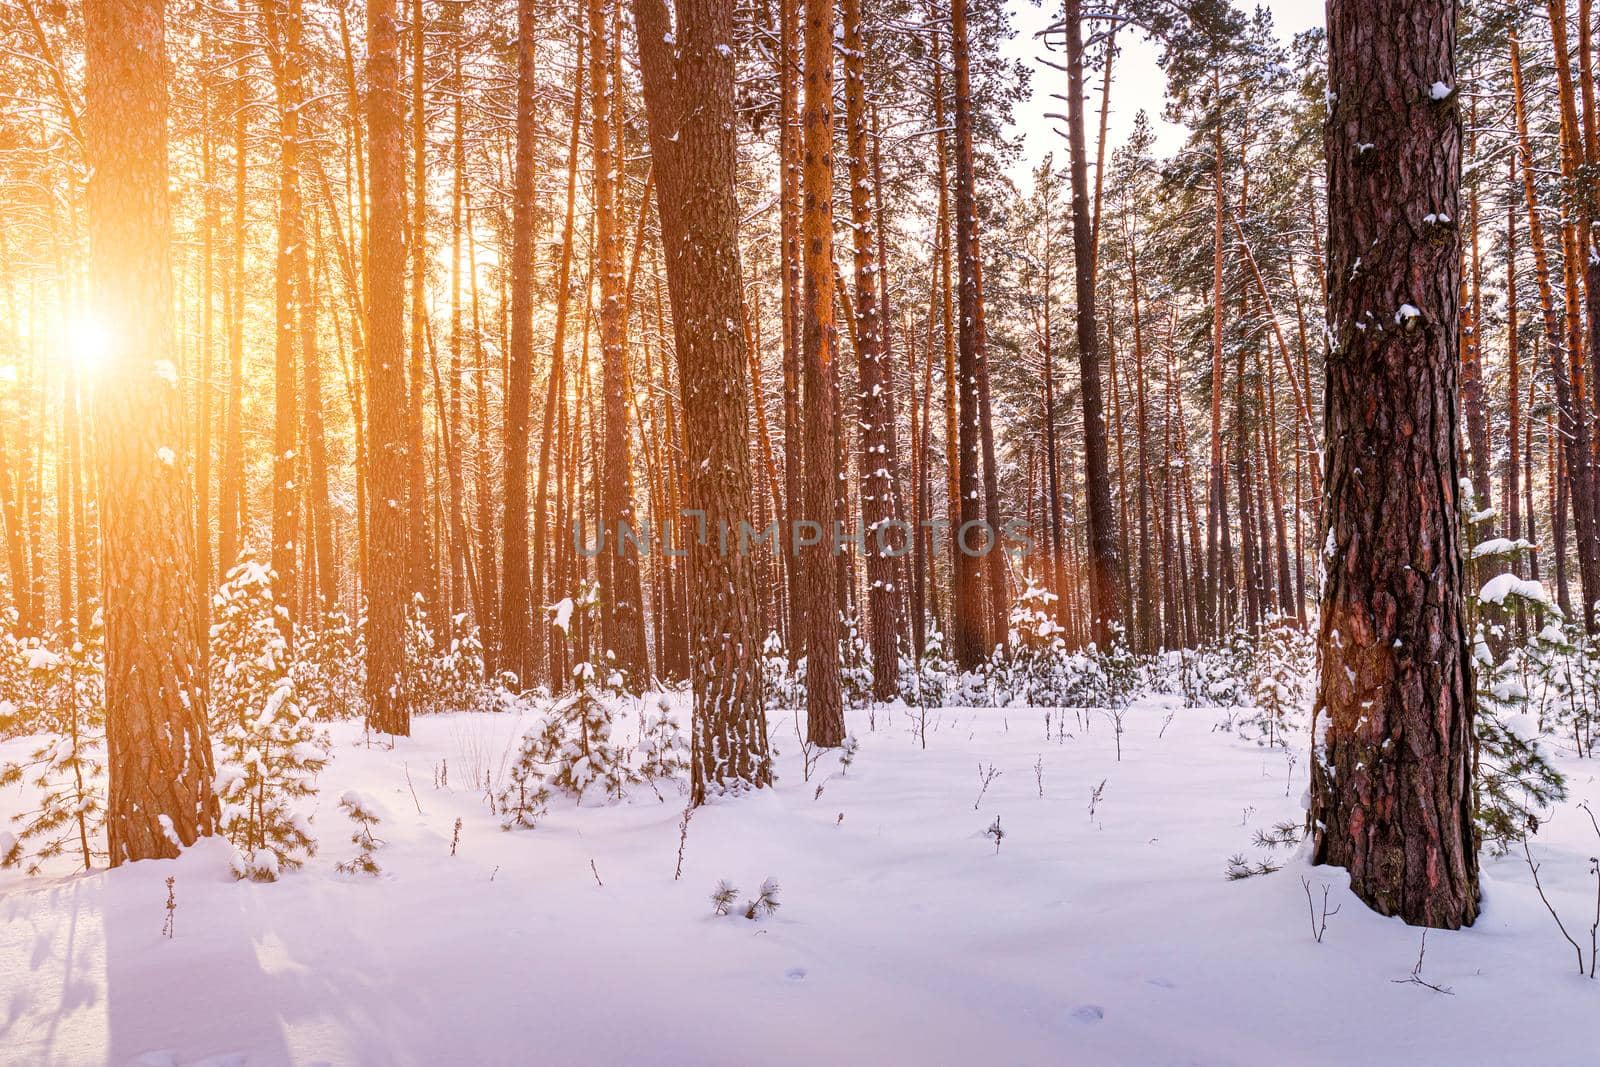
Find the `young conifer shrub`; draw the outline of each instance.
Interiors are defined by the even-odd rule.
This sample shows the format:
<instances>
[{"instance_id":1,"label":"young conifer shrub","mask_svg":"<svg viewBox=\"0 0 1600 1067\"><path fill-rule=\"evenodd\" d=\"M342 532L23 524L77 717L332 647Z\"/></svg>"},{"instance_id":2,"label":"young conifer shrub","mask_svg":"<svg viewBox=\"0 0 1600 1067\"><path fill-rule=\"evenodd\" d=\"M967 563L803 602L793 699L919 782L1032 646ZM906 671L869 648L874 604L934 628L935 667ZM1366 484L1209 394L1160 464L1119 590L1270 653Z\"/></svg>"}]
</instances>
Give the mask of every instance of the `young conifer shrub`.
<instances>
[{"instance_id":1,"label":"young conifer shrub","mask_svg":"<svg viewBox=\"0 0 1600 1067\"><path fill-rule=\"evenodd\" d=\"M209 662L212 733L219 763L215 787L222 804L220 829L234 845L233 869L236 877L273 882L283 870L298 868L317 848L308 823L296 805L316 792L315 778L328 760L328 740L324 731L300 703L290 662L290 651L271 592L271 572L265 564L247 557L230 571L214 599Z\"/></svg>"}]
</instances>

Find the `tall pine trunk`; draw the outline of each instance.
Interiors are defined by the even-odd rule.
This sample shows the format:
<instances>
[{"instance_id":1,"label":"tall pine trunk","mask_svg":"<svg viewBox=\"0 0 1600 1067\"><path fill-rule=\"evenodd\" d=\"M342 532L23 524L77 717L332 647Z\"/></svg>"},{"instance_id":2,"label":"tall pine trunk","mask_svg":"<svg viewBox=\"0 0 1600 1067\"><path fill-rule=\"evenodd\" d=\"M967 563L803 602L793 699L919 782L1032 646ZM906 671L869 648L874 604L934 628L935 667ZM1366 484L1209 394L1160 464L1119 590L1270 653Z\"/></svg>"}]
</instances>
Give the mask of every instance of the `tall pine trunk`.
<instances>
[{"instance_id":1,"label":"tall pine trunk","mask_svg":"<svg viewBox=\"0 0 1600 1067\"><path fill-rule=\"evenodd\" d=\"M395 0L370 0L367 9L367 119L370 208L368 236L367 308L369 316L367 386L368 511L367 684L370 703L369 722L377 731L408 736L411 726L402 682L406 607L411 580L408 507L408 455L405 324L404 169L404 133L399 84L399 39Z\"/></svg>"},{"instance_id":2,"label":"tall pine trunk","mask_svg":"<svg viewBox=\"0 0 1600 1067\"><path fill-rule=\"evenodd\" d=\"M804 482L802 519L810 522L809 543L796 553L797 590L803 593L798 613L803 622L807 663L807 732L811 743L832 747L844 742L844 726L839 670L838 569L833 555L839 458L836 448L835 366L838 344L835 321L832 200L834 0L806 0L804 14L803 205L801 223L804 289L801 375L804 434ZM802 540L798 530L790 530L791 545Z\"/></svg>"},{"instance_id":3,"label":"tall pine trunk","mask_svg":"<svg viewBox=\"0 0 1600 1067\"><path fill-rule=\"evenodd\" d=\"M106 657L105 700L109 779L106 817L111 864L177 855L178 849L214 832L218 812L199 653L189 482L181 446L183 431L173 332L167 182L167 65L161 0L90 0L84 10L91 297L115 343L93 393L103 559Z\"/></svg>"},{"instance_id":4,"label":"tall pine trunk","mask_svg":"<svg viewBox=\"0 0 1600 1067\"><path fill-rule=\"evenodd\" d=\"M1348 868L1352 890L1377 911L1417 924L1450 928L1471 924L1478 912L1478 871L1471 788L1475 702L1465 610L1456 439L1460 235L1451 223L1417 225L1427 214L1458 219L1462 127L1455 87L1456 4L1451 0L1333 0L1329 8L1329 116L1325 131L1329 208L1326 516L1329 527L1320 639L1322 664L1316 708L1326 740L1313 769L1311 815L1316 861Z\"/></svg>"},{"instance_id":5,"label":"tall pine trunk","mask_svg":"<svg viewBox=\"0 0 1600 1067\"><path fill-rule=\"evenodd\" d=\"M663 0L635 0L650 136L673 316L683 410L687 507L703 511L708 530L735 529L751 515L753 492L747 440L750 396L736 197L737 155L734 119L734 60L722 44L733 36L732 8L715 0L678 0L675 49L667 44L668 16ZM689 602L692 625L691 675L694 692L691 803L702 803L710 791L770 784L771 771L759 669L759 601L753 556L736 548L724 551L710 538L689 540Z\"/></svg>"}]
</instances>

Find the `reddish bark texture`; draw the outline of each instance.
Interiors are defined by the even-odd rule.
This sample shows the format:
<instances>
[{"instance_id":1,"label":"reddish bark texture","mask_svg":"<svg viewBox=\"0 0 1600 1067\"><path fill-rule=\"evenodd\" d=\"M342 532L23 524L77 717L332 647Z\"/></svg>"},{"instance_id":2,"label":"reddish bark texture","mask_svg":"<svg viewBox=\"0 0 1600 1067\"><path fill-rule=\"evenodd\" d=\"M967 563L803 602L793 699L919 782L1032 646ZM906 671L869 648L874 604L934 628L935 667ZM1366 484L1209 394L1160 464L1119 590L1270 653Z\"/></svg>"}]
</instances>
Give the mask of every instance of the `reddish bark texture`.
<instances>
[{"instance_id":1,"label":"reddish bark texture","mask_svg":"<svg viewBox=\"0 0 1600 1067\"><path fill-rule=\"evenodd\" d=\"M1318 861L1348 868L1353 890L1376 910L1416 924L1450 928L1471 924L1478 911L1478 877L1470 782L1474 707L1459 538L1456 405L1461 255L1458 218L1462 124L1454 88L1456 5L1448 0L1336 0L1329 6L1330 110L1325 132L1329 190L1326 541L1317 716L1324 733L1313 776L1312 820Z\"/></svg>"}]
</instances>

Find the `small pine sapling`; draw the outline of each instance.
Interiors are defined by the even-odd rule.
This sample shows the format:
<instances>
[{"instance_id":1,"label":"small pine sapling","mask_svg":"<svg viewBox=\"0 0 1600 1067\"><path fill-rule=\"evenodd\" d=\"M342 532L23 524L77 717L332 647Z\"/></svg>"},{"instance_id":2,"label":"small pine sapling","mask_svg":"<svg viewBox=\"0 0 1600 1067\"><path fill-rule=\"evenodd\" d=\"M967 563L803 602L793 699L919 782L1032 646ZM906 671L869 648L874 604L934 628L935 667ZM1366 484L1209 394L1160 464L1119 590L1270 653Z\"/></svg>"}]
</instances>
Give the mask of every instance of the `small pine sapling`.
<instances>
[{"instance_id":1,"label":"small pine sapling","mask_svg":"<svg viewBox=\"0 0 1600 1067\"><path fill-rule=\"evenodd\" d=\"M510 766L508 783L495 800L500 814L502 829L509 830L517 828L532 829L545 814L551 794L543 782L545 775L541 765L545 743L541 730L530 730L522 739L517 756Z\"/></svg>"},{"instance_id":2,"label":"small pine sapling","mask_svg":"<svg viewBox=\"0 0 1600 1067\"><path fill-rule=\"evenodd\" d=\"M300 703L290 667L290 650L272 597L270 568L249 556L234 567L214 598L209 661L212 732L218 743L220 764L214 786L222 804L220 828L234 845L233 868L236 878L274 882L282 870L299 867L316 848L309 826L294 803L316 793L315 778L327 762L328 737Z\"/></svg>"},{"instance_id":3,"label":"small pine sapling","mask_svg":"<svg viewBox=\"0 0 1600 1067\"><path fill-rule=\"evenodd\" d=\"M1265 860L1255 863L1250 863L1243 854L1236 854L1228 858L1224 874L1228 880L1233 881L1274 873L1281 869L1281 865Z\"/></svg>"},{"instance_id":4,"label":"small pine sapling","mask_svg":"<svg viewBox=\"0 0 1600 1067\"><path fill-rule=\"evenodd\" d=\"M728 914L738 895L738 889L726 880L719 880L711 896L715 916L724 916Z\"/></svg>"},{"instance_id":5,"label":"small pine sapling","mask_svg":"<svg viewBox=\"0 0 1600 1067\"><path fill-rule=\"evenodd\" d=\"M1268 747L1288 747L1288 735L1296 731L1311 695L1310 681L1315 671L1315 645L1310 633L1290 619L1275 620L1260 638L1247 675L1246 692L1255 711L1238 719L1241 735L1254 736L1259 744Z\"/></svg>"},{"instance_id":6,"label":"small pine sapling","mask_svg":"<svg viewBox=\"0 0 1600 1067\"><path fill-rule=\"evenodd\" d=\"M22 758L0 764L0 787L26 782L36 790L37 806L11 816L17 832L0 834L0 867L27 864L27 873L36 874L44 862L59 855L76 854L84 871L107 856L104 840L104 787L105 773L103 640L97 614L94 624L77 640L63 647L39 638L19 638L6 635L0 649L7 662L0 669L5 695L0 701L0 737L23 732L41 734L47 739Z\"/></svg>"},{"instance_id":7,"label":"small pine sapling","mask_svg":"<svg viewBox=\"0 0 1600 1067\"><path fill-rule=\"evenodd\" d=\"M680 724L672 714L670 702L664 695L657 700L655 714L643 716L639 749L639 775L653 786L658 781L680 779L687 775L689 767L688 750Z\"/></svg>"},{"instance_id":8,"label":"small pine sapling","mask_svg":"<svg viewBox=\"0 0 1600 1067\"><path fill-rule=\"evenodd\" d=\"M1543 753L1545 709L1534 705L1534 689L1563 709L1584 703L1572 682L1573 674L1583 675L1583 636L1564 631L1562 613L1539 582L1518 577L1514 561L1534 547L1528 541L1493 537L1477 542L1468 555L1468 623L1474 637L1473 652L1477 713L1474 718L1476 745L1473 781L1475 819L1482 839L1492 855L1504 855L1531 831L1535 833L1547 809L1566 797L1565 779ZM1475 528L1487 523L1493 512L1479 512L1468 479L1461 480L1461 524L1468 544L1476 540ZM1529 639L1519 647L1510 647L1503 622L1513 610L1531 621Z\"/></svg>"},{"instance_id":9,"label":"small pine sapling","mask_svg":"<svg viewBox=\"0 0 1600 1067\"><path fill-rule=\"evenodd\" d=\"M385 843L373 835L372 829L382 821L368 800L354 791L347 791L340 799L339 806L356 825L350 841L360 850L353 859L337 864L336 868L340 873L378 875L382 871L372 854Z\"/></svg>"},{"instance_id":10,"label":"small pine sapling","mask_svg":"<svg viewBox=\"0 0 1600 1067\"><path fill-rule=\"evenodd\" d=\"M840 751L839 766L841 776L847 776L850 767L859 751L859 742L853 735L845 738L843 745Z\"/></svg>"},{"instance_id":11,"label":"small pine sapling","mask_svg":"<svg viewBox=\"0 0 1600 1067\"><path fill-rule=\"evenodd\" d=\"M1301 827L1292 822L1285 821L1274 824L1269 830L1256 830L1253 839L1255 847L1271 851L1278 848L1296 845L1300 842L1303 831Z\"/></svg>"},{"instance_id":12,"label":"small pine sapling","mask_svg":"<svg viewBox=\"0 0 1600 1067\"><path fill-rule=\"evenodd\" d=\"M768 877L762 883L755 898L746 902L744 909L744 917L749 920L774 916L779 906L778 896L780 887L774 878Z\"/></svg>"},{"instance_id":13,"label":"small pine sapling","mask_svg":"<svg viewBox=\"0 0 1600 1067\"><path fill-rule=\"evenodd\" d=\"M550 786L574 796L581 802L586 797L597 793L615 800L624 794L625 786L637 780L639 776L627 764L624 754L612 743L611 736L616 715L614 697L602 691L593 681L594 673L586 662L575 668L576 691L554 704L542 730L535 735L537 762L548 768L547 777Z\"/></svg>"}]
</instances>

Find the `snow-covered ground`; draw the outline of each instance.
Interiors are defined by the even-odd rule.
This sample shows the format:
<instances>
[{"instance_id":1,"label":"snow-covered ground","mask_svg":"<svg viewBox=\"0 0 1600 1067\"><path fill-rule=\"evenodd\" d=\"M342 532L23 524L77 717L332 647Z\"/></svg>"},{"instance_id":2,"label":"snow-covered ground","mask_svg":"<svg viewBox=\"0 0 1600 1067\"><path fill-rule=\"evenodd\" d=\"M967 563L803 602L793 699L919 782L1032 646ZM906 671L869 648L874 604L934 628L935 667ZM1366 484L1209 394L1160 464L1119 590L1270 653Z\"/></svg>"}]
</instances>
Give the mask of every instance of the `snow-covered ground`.
<instances>
[{"instance_id":1,"label":"snow-covered ground","mask_svg":"<svg viewBox=\"0 0 1600 1067\"><path fill-rule=\"evenodd\" d=\"M1224 713L1154 696L1126 713L1120 763L1108 715L1068 716L1066 738L1047 737L1043 709L935 711L923 750L904 711L849 714L860 749L846 774L830 752L805 781L792 718L777 715L778 788L715 803L692 816L679 880L674 880L683 796L636 786L627 802L601 807L557 801L538 829L504 833L484 802L483 775L501 776L525 723L508 714L423 717L393 749L365 744L358 723L340 723L313 816L321 852L275 885L233 881L225 842L206 842L177 860L65 878L0 875L0 1061L10 1064L1040 1063L1045 1064L1600 1063L1600 982L1578 977L1574 955L1540 902L1521 854L1485 861L1484 915L1471 931L1428 933L1421 977L1447 994L1411 982L1422 933L1369 912L1348 894L1342 871L1309 867L1294 846L1276 850L1283 870L1234 882L1223 876L1230 855L1267 860L1252 834L1300 817L1306 762L1213 729ZM1572 797L1534 841L1547 893L1587 952L1596 903L1589 861L1600 843L1577 802L1600 800L1591 761L1564 761ZM379 877L336 873L355 853L338 799L354 788L382 815ZM726 878L746 901L768 877L782 886L772 917L714 916L709 895ZM1302 875L1319 911L1325 885L1332 917L1316 943ZM175 936L164 937L168 875L175 877ZM19 795L0 794L0 820L10 817ZM999 771L978 800L985 769Z\"/></svg>"}]
</instances>

